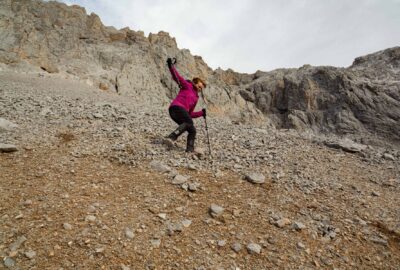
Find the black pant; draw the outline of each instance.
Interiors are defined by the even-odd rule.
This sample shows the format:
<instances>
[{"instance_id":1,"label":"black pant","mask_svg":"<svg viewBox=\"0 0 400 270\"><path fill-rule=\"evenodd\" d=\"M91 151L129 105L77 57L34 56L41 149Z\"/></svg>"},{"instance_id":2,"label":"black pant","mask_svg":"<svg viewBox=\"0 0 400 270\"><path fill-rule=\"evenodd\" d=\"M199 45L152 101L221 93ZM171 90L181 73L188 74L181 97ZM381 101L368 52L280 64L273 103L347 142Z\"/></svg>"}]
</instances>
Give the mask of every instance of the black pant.
<instances>
[{"instance_id":1,"label":"black pant","mask_svg":"<svg viewBox=\"0 0 400 270\"><path fill-rule=\"evenodd\" d=\"M194 142L196 135L196 129L194 125L193 121L188 112L183 108L179 106L171 106L169 109L169 113L171 118L179 125L186 123L188 124L186 131L188 131L188 141L192 141Z\"/></svg>"}]
</instances>

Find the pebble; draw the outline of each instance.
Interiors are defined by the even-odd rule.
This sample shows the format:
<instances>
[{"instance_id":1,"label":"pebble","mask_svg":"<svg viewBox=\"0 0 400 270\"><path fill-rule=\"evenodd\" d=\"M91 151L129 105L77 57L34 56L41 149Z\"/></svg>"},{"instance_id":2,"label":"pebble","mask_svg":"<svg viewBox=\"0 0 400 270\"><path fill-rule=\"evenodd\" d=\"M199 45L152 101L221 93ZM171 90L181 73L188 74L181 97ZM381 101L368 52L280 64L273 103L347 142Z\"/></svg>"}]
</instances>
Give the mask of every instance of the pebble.
<instances>
[{"instance_id":1,"label":"pebble","mask_svg":"<svg viewBox=\"0 0 400 270\"><path fill-rule=\"evenodd\" d=\"M104 247L99 247L101 248L96 248L95 251L97 253L103 253L105 249Z\"/></svg>"},{"instance_id":2,"label":"pebble","mask_svg":"<svg viewBox=\"0 0 400 270\"><path fill-rule=\"evenodd\" d=\"M295 230L298 230L299 231L305 228L306 227L303 223L299 222L294 222L293 226Z\"/></svg>"},{"instance_id":3,"label":"pebble","mask_svg":"<svg viewBox=\"0 0 400 270\"><path fill-rule=\"evenodd\" d=\"M177 185L181 185L186 182L188 182L186 181L190 178L189 177L181 175L176 175L171 182L172 184Z\"/></svg>"},{"instance_id":4,"label":"pebble","mask_svg":"<svg viewBox=\"0 0 400 270\"><path fill-rule=\"evenodd\" d=\"M375 191L373 191L372 190L371 195L377 197L381 195L377 192Z\"/></svg>"},{"instance_id":5,"label":"pebble","mask_svg":"<svg viewBox=\"0 0 400 270\"><path fill-rule=\"evenodd\" d=\"M26 254L24 254L27 258L32 259L35 257L36 257L36 252L31 250L27 252L24 253Z\"/></svg>"},{"instance_id":6,"label":"pebble","mask_svg":"<svg viewBox=\"0 0 400 270\"><path fill-rule=\"evenodd\" d=\"M0 118L0 132L7 131L9 131L13 129L18 127L18 125L12 122L11 122L4 118Z\"/></svg>"},{"instance_id":7,"label":"pebble","mask_svg":"<svg viewBox=\"0 0 400 270\"><path fill-rule=\"evenodd\" d=\"M193 192L197 191L200 186L200 183L196 182L192 182L194 183L189 183L188 188L189 191Z\"/></svg>"},{"instance_id":8,"label":"pebble","mask_svg":"<svg viewBox=\"0 0 400 270\"><path fill-rule=\"evenodd\" d=\"M103 118L103 115L99 113L95 113L94 112L93 117L99 119Z\"/></svg>"},{"instance_id":9,"label":"pebble","mask_svg":"<svg viewBox=\"0 0 400 270\"><path fill-rule=\"evenodd\" d=\"M247 250L249 254L260 254L261 250L261 246L255 243L251 243L247 245Z\"/></svg>"},{"instance_id":10,"label":"pebble","mask_svg":"<svg viewBox=\"0 0 400 270\"><path fill-rule=\"evenodd\" d=\"M245 179L250 182L254 184L261 184L265 183L265 176L263 174L257 173L249 173L245 175Z\"/></svg>"},{"instance_id":11,"label":"pebble","mask_svg":"<svg viewBox=\"0 0 400 270\"><path fill-rule=\"evenodd\" d=\"M159 239L153 239L150 241L152 246L155 248L159 248L161 244L161 240Z\"/></svg>"},{"instance_id":12,"label":"pebble","mask_svg":"<svg viewBox=\"0 0 400 270\"><path fill-rule=\"evenodd\" d=\"M297 243L297 247L301 249L305 249L305 245L303 243L299 242Z\"/></svg>"},{"instance_id":13,"label":"pebble","mask_svg":"<svg viewBox=\"0 0 400 270\"><path fill-rule=\"evenodd\" d=\"M355 221L362 226L366 226L367 224L367 222L362 219L358 217L357 218L356 216Z\"/></svg>"},{"instance_id":14,"label":"pebble","mask_svg":"<svg viewBox=\"0 0 400 270\"><path fill-rule=\"evenodd\" d=\"M167 234L171 236L172 235L176 232L182 232L183 230L183 225L180 223L176 223L174 224L169 224L167 228Z\"/></svg>"},{"instance_id":15,"label":"pebble","mask_svg":"<svg viewBox=\"0 0 400 270\"><path fill-rule=\"evenodd\" d=\"M224 247L226 245L226 241L224 240L219 240L218 239L217 244L219 247Z\"/></svg>"},{"instance_id":16,"label":"pebble","mask_svg":"<svg viewBox=\"0 0 400 270\"><path fill-rule=\"evenodd\" d=\"M26 200L23 204L24 206L28 206L32 205L33 201L32 203L32 200Z\"/></svg>"},{"instance_id":17,"label":"pebble","mask_svg":"<svg viewBox=\"0 0 400 270\"><path fill-rule=\"evenodd\" d=\"M392 155L388 153L384 153L383 156L383 158L388 160L395 161L395 157Z\"/></svg>"},{"instance_id":18,"label":"pebble","mask_svg":"<svg viewBox=\"0 0 400 270\"><path fill-rule=\"evenodd\" d=\"M236 242L237 243L235 243L231 246L232 250L233 250L237 253L239 253L241 251L242 247L242 246L241 244Z\"/></svg>"},{"instance_id":19,"label":"pebble","mask_svg":"<svg viewBox=\"0 0 400 270\"><path fill-rule=\"evenodd\" d=\"M186 219L182 221L182 225L186 228L188 228L192 223L192 221L188 219Z\"/></svg>"},{"instance_id":20,"label":"pebble","mask_svg":"<svg viewBox=\"0 0 400 270\"><path fill-rule=\"evenodd\" d=\"M211 204L210 209L210 213L212 217L217 217L221 216L224 211L224 208L220 206L215 204Z\"/></svg>"},{"instance_id":21,"label":"pebble","mask_svg":"<svg viewBox=\"0 0 400 270\"><path fill-rule=\"evenodd\" d=\"M287 218L281 218L283 219L278 219L280 220L276 221L275 225L280 228L282 228L286 226L291 224L291 221Z\"/></svg>"},{"instance_id":22,"label":"pebble","mask_svg":"<svg viewBox=\"0 0 400 270\"><path fill-rule=\"evenodd\" d=\"M126 228L125 231L125 236L130 239L133 239L135 235L134 234L132 230L128 228Z\"/></svg>"},{"instance_id":23,"label":"pebble","mask_svg":"<svg viewBox=\"0 0 400 270\"><path fill-rule=\"evenodd\" d=\"M92 205L91 204L88 208L88 212L89 212L91 213L96 212L96 208Z\"/></svg>"},{"instance_id":24,"label":"pebble","mask_svg":"<svg viewBox=\"0 0 400 270\"><path fill-rule=\"evenodd\" d=\"M68 223L64 223L63 226L64 229L67 230L72 230L72 225L71 225Z\"/></svg>"},{"instance_id":25,"label":"pebble","mask_svg":"<svg viewBox=\"0 0 400 270\"><path fill-rule=\"evenodd\" d=\"M372 236L371 238L370 236L370 241L374 243L379 244L384 246L388 246L388 241L378 236Z\"/></svg>"},{"instance_id":26,"label":"pebble","mask_svg":"<svg viewBox=\"0 0 400 270\"><path fill-rule=\"evenodd\" d=\"M166 173L171 171L171 168L163 163L159 161L153 161L150 163L150 167L154 170L161 173Z\"/></svg>"},{"instance_id":27,"label":"pebble","mask_svg":"<svg viewBox=\"0 0 400 270\"><path fill-rule=\"evenodd\" d=\"M3 261L5 266L8 268L14 267L15 266L15 262L12 258L8 257L5 257Z\"/></svg>"},{"instance_id":28,"label":"pebble","mask_svg":"<svg viewBox=\"0 0 400 270\"><path fill-rule=\"evenodd\" d=\"M96 221L96 217L92 215L87 215L85 218L86 221L92 222Z\"/></svg>"},{"instance_id":29,"label":"pebble","mask_svg":"<svg viewBox=\"0 0 400 270\"><path fill-rule=\"evenodd\" d=\"M0 143L0 154L1 152L8 153L19 151L18 150L16 146L12 144L8 144Z\"/></svg>"},{"instance_id":30,"label":"pebble","mask_svg":"<svg viewBox=\"0 0 400 270\"><path fill-rule=\"evenodd\" d=\"M27 241L27 238L24 236L20 236L20 238L19 236L15 242L11 244L9 248L11 252L18 250L22 244L26 241Z\"/></svg>"},{"instance_id":31,"label":"pebble","mask_svg":"<svg viewBox=\"0 0 400 270\"><path fill-rule=\"evenodd\" d=\"M167 214L165 213L161 213L157 215L159 216L158 217L162 219L162 220L166 220L167 216Z\"/></svg>"}]
</instances>

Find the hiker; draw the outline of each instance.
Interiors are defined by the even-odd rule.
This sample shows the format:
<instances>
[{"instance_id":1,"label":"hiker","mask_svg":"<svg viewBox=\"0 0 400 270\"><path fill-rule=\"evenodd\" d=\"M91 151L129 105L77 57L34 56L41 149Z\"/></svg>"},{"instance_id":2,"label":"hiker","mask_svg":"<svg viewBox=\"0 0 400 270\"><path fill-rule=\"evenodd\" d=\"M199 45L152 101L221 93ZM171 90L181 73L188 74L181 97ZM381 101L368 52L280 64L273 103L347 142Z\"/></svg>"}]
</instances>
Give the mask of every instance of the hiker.
<instances>
[{"instance_id":1,"label":"hiker","mask_svg":"<svg viewBox=\"0 0 400 270\"><path fill-rule=\"evenodd\" d=\"M194 152L194 147L196 132L192 118L206 117L206 109L203 108L201 111L194 112L199 96L198 94L206 87L205 81L200 78L196 77L191 81L183 78L177 71L171 58L167 58L167 63L173 79L178 83L180 90L178 94L171 103L169 109L170 118L179 125L177 129L166 137L174 142L180 135L186 131L188 131L186 152Z\"/></svg>"}]
</instances>

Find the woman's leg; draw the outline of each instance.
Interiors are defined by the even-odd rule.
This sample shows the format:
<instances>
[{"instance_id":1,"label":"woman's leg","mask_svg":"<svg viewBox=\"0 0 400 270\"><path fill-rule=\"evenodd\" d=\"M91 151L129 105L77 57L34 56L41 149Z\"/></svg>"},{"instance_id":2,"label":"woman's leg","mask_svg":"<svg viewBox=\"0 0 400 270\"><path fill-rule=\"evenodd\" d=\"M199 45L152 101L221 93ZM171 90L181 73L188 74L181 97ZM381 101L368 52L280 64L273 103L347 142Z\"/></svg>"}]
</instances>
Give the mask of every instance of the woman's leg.
<instances>
[{"instance_id":1,"label":"woman's leg","mask_svg":"<svg viewBox=\"0 0 400 270\"><path fill-rule=\"evenodd\" d=\"M169 108L169 112L171 117L179 126L179 127L167 137L173 140L176 140L183 132L188 131L187 146L186 151L189 152L193 152L194 150L194 145L196 134L196 130L194 126L193 121L189 114L188 113L184 108L177 106L173 106Z\"/></svg>"}]
</instances>

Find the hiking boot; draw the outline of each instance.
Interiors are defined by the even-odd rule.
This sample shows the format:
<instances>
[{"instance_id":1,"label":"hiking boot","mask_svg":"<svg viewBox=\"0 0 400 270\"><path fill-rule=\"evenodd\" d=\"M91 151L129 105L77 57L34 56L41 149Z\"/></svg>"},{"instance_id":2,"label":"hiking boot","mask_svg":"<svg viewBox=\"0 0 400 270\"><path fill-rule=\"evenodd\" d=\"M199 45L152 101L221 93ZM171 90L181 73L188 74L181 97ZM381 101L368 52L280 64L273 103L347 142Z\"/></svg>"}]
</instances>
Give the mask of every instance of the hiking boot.
<instances>
[{"instance_id":1,"label":"hiking boot","mask_svg":"<svg viewBox=\"0 0 400 270\"><path fill-rule=\"evenodd\" d=\"M184 123L180 125L179 124L178 128L166 137L167 138L173 141L176 141L181 134L185 132L188 126L188 124L186 123Z\"/></svg>"},{"instance_id":2,"label":"hiking boot","mask_svg":"<svg viewBox=\"0 0 400 270\"><path fill-rule=\"evenodd\" d=\"M194 147L195 139L193 138L188 138L187 143L186 152L194 152Z\"/></svg>"}]
</instances>

